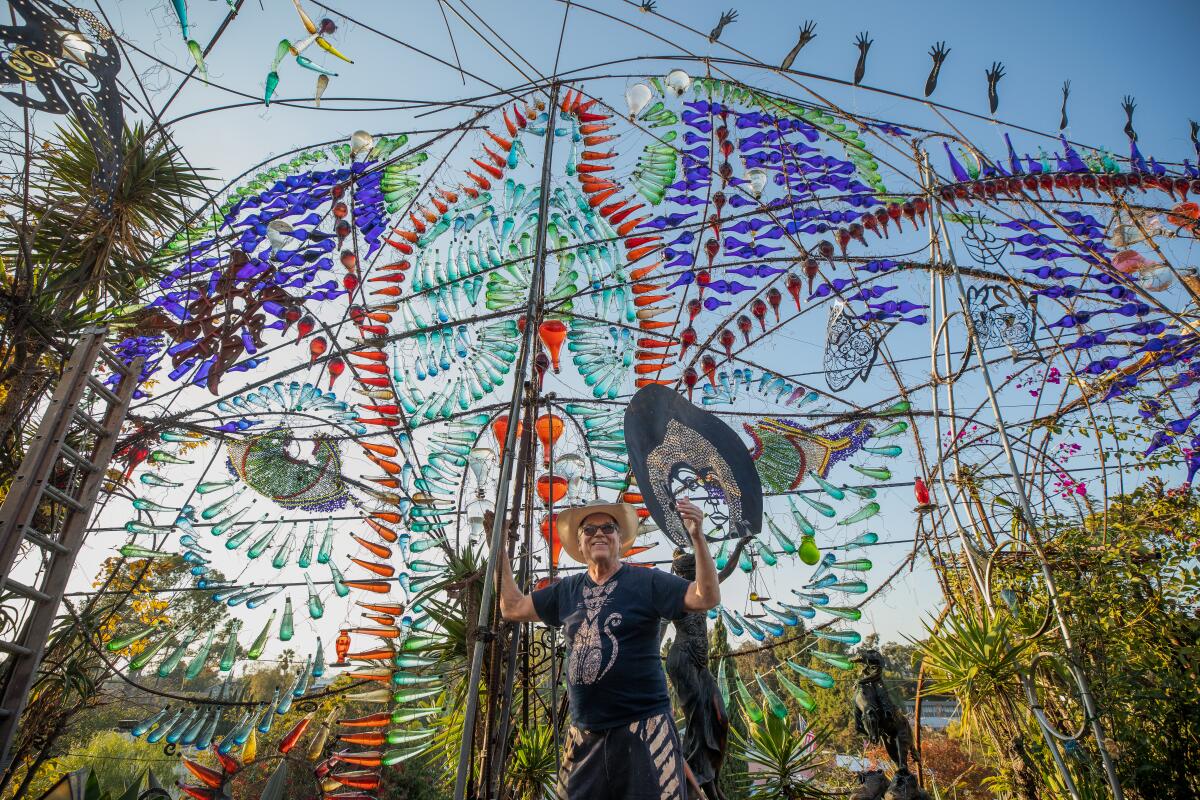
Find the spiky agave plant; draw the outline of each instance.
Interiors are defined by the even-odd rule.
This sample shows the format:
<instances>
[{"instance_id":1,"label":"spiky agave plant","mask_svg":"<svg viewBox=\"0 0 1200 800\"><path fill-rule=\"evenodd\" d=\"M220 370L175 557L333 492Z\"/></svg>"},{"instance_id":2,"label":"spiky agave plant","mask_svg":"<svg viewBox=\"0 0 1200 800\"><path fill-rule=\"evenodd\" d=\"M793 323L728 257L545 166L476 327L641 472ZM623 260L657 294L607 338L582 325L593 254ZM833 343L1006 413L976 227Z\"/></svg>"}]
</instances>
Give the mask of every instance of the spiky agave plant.
<instances>
[{"instance_id":1,"label":"spiky agave plant","mask_svg":"<svg viewBox=\"0 0 1200 800\"><path fill-rule=\"evenodd\" d=\"M83 326L118 322L139 305L139 295L166 269L158 248L186 222L196 201L208 195L203 177L188 164L169 137L137 127L124 129L121 144L119 180L113 193L102 196L93 178L100 171L96 153L78 121L73 120L40 148L33 151L27 164L30 178L0 189L0 294L0 377L0 461L10 466L21 457L22 443L21 425L58 370L57 347L68 344Z\"/></svg>"},{"instance_id":2,"label":"spiky agave plant","mask_svg":"<svg viewBox=\"0 0 1200 800\"><path fill-rule=\"evenodd\" d=\"M731 756L747 763L748 770L743 779L743 790L747 798L770 798L774 800L812 800L831 797L831 793L816 783L813 776L815 771L826 762L827 756L822 753L827 739L826 731L811 728L799 729L787 720L766 711L761 723L751 723L745 735L736 728L730 728Z\"/></svg>"},{"instance_id":3,"label":"spiky agave plant","mask_svg":"<svg viewBox=\"0 0 1200 800\"><path fill-rule=\"evenodd\" d=\"M547 725L535 725L524 729L515 737L506 760L504 782L510 797L526 800L542 800L553 795L557 777L556 748L552 728Z\"/></svg>"},{"instance_id":4,"label":"spiky agave plant","mask_svg":"<svg viewBox=\"0 0 1200 800\"><path fill-rule=\"evenodd\" d=\"M1032 648L1032 641L1020 639L1010 615L1002 612L990 615L956 606L947 616L939 630L928 629L930 634L924 641L916 642L932 680L927 692L934 694L953 694L960 702L963 725L972 727L978 711L999 706L1013 707L1022 700L1020 677Z\"/></svg>"}]
</instances>

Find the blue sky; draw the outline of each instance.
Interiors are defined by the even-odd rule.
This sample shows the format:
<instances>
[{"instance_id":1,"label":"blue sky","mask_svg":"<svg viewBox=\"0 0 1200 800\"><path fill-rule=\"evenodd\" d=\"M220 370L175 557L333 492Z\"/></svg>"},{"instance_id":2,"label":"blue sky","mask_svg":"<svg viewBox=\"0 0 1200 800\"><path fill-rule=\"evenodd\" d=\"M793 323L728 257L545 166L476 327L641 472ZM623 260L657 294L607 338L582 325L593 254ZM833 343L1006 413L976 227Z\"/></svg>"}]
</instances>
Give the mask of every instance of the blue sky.
<instances>
[{"instance_id":1,"label":"blue sky","mask_svg":"<svg viewBox=\"0 0 1200 800\"><path fill-rule=\"evenodd\" d=\"M951 50L933 100L987 116L985 69L997 60L1008 70L1000 85L1000 120L1057 134L1062 81L1072 80L1069 137L1126 152L1122 95L1137 97L1136 125L1143 151L1171 161L1195 156L1188 138L1188 116L1200 116L1200 93L1194 79L1194 36L1200 29L1200 5L1179 0L1150 0L1135 6L1106 2L1077 3L1017 1L987 4L941 0L906 4L863 0L852 5L748 2L740 4L659 0L658 12L707 33L725 8L736 7L740 18L724 30L722 41L775 65L793 45L801 22L815 20L817 37L796 60L795 69L849 80L857 58L854 37L863 30L873 37L864 84L920 96L930 64L929 46L944 39ZM316 77L285 58L276 103L200 113L218 106L245 101L220 86L259 98L277 40L303 35L289 0L249 0L207 59L214 86L190 80L162 119L185 117L171 128L189 158L224 181L272 155L310 144L343 139L360 127L377 133L454 127L471 114L462 108L445 108L423 117L413 110L375 110L410 100L448 101L493 92L492 88L394 43L342 14L453 63L455 57L437 1L425 0L386 3L332 0L338 29L331 42L355 61L351 66L313 48L306 53L322 66L337 71L320 110L307 103ZM587 89L618 104L629 74L664 74L679 63L668 56L684 53L741 59L722 46L615 0L592 0L591 7L649 28L669 44L576 6L569 8L560 57L560 70L581 69ZM447 12L463 68L503 88L524 83L526 74L551 72L567 5L549 0L504 3L476 0L470 6L533 66L510 66L452 12L451 6L479 25L459 0L451 0ZM997 125L944 110L945 121L922 103L807 77L794 82L766 69L713 65L762 88L811 100L811 91L851 111L904 124L959 127L985 151L1000 152L1003 142ZM890 588L865 608L863 632L877 631L886 639L919 632L921 617L935 610L940 595L928 568L902 571ZM184 71L191 66L170 2L106 5L113 24L132 44ZM909 488L885 491L882 539L910 537L914 522ZM921 328L896 339L894 357L926 357L900 367L904 381L916 383L928 375L928 330ZM171 94L180 76L136 54L132 58L157 110ZM225 3L193 0L189 7L194 39L206 44L224 15ZM912 546L903 544L872 549L872 583L892 571ZM781 334L776 345L809 344L819 369L820 329ZM782 569L758 589L783 594L797 575ZM1021 133L1018 148L1051 147L1053 140ZM582 70L599 62L660 56L664 59ZM1016 397L1011 412L1028 413L1029 399ZM496 34L485 37L516 61ZM886 390L886 380L873 376L872 389ZM896 469L898 481L911 477L903 463ZM311 16L320 18L320 6L304 3ZM801 354L795 371L813 368ZM336 98L384 98L379 103Z\"/></svg>"},{"instance_id":2,"label":"blue sky","mask_svg":"<svg viewBox=\"0 0 1200 800\"><path fill-rule=\"evenodd\" d=\"M577 7L570 8L559 65L564 71L614 59L687 53L734 58L724 42L775 65L793 45L801 22L815 20L817 36L797 58L794 68L849 80L857 58L855 35L868 30L873 40L864 84L920 96L931 61L926 53L934 42L945 40L951 49L933 100L986 115L986 68L997 60L1008 70L1000 86L1000 119L1051 132L1057 131L1062 81L1072 80L1069 135L1081 141L1124 149L1122 95L1138 98L1136 122L1144 151L1180 158L1190 154L1187 119L1200 115L1200 92L1192 75L1194 36L1200 29L1200 5L1182 0L1152 0L1134 5L1112 2L955 2L947 0L902 3L862 0L849 7L833 4L660 0L659 13L707 33L725 8L737 8L740 17L726 29L717 45L616 0L594 0L591 7L650 28L671 45ZM257 107L197 116L174 128L196 162L226 174L258 161L265 153L346 135L358 127L387 130L455 125L464 115L455 109L414 120L406 112L338 112L349 104L329 100L324 110ZM493 90L468 77L464 86L458 73L330 12L340 28L331 41L356 61L350 66L312 48L308 53L317 63L340 72L325 96L447 100ZM215 83L259 97L277 40L303 34L289 1L249 0L207 60ZM470 7L544 75L553 65L566 4L549 0L476 0ZM390 36L452 62L455 58L437 2L428 0L386 3L335 0L332 7ZM107 8L115 26L142 49L185 70L191 66L169 2L121 3ZM526 80L455 16L447 12L463 68L503 88ZM900 99L811 81L809 86L853 111L920 124L938 121L925 108ZM165 117L239 101L223 91L190 81ZM225 3L192 1L189 8L194 38L205 45L224 15ZM279 98L304 98L311 94L315 76L287 60L280 70ZM756 72L757 85L798 95L801 89L774 74ZM950 117L983 146L989 145L985 124ZM639 72L637 66L617 65L604 72ZM149 76L152 83L179 80L161 73ZM457 10L479 28L479 22L455 0ZM315 3L304 4L314 19L322 13ZM156 96L160 105L171 92L165 87ZM503 50L498 36L485 37ZM527 76L533 70L517 61Z\"/></svg>"}]
</instances>

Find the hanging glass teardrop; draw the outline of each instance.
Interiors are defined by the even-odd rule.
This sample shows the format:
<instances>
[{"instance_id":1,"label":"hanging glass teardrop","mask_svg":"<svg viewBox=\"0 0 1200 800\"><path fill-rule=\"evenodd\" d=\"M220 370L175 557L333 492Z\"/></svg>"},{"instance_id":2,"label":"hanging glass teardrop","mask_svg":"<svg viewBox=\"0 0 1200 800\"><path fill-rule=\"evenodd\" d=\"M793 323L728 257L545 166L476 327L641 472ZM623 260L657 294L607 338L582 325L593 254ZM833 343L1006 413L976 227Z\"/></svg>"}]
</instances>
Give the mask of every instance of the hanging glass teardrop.
<instances>
[{"instance_id":1,"label":"hanging glass teardrop","mask_svg":"<svg viewBox=\"0 0 1200 800\"><path fill-rule=\"evenodd\" d=\"M305 540L297 563L301 569L306 569L311 566L316 533L314 524L309 522Z\"/></svg>"},{"instance_id":2,"label":"hanging glass teardrop","mask_svg":"<svg viewBox=\"0 0 1200 800\"><path fill-rule=\"evenodd\" d=\"M812 712L816 707L816 700L806 691L786 677L783 673L776 671L775 676L780 685L789 693L806 712Z\"/></svg>"},{"instance_id":3,"label":"hanging glass teardrop","mask_svg":"<svg viewBox=\"0 0 1200 800\"><path fill-rule=\"evenodd\" d=\"M329 563L331 556L334 529L332 521L329 522L319 547L317 558L317 562L321 564L325 564Z\"/></svg>"},{"instance_id":4,"label":"hanging glass teardrop","mask_svg":"<svg viewBox=\"0 0 1200 800\"><path fill-rule=\"evenodd\" d=\"M799 556L803 563L807 565L816 565L820 559L820 551L815 542L814 537L810 534L804 534L801 543L799 550Z\"/></svg>"},{"instance_id":5,"label":"hanging glass teardrop","mask_svg":"<svg viewBox=\"0 0 1200 800\"><path fill-rule=\"evenodd\" d=\"M766 683L761 675L756 677L756 682L766 701L768 707L773 715L782 720L787 718L787 707L779 697Z\"/></svg>"},{"instance_id":6,"label":"hanging glass teardrop","mask_svg":"<svg viewBox=\"0 0 1200 800\"><path fill-rule=\"evenodd\" d=\"M193 680L199 675L207 660L217 631L213 628L209 633L205 643L197 652L189 664L185 672L185 680Z\"/></svg>"},{"instance_id":7,"label":"hanging glass teardrop","mask_svg":"<svg viewBox=\"0 0 1200 800\"><path fill-rule=\"evenodd\" d=\"M284 609L279 632L279 637L280 641L288 641L292 639L294 635L294 628L293 609L290 595L285 597Z\"/></svg>"},{"instance_id":8,"label":"hanging glass teardrop","mask_svg":"<svg viewBox=\"0 0 1200 800\"><path fill-rule=\"evenodd\" d=\"M239 619L235 619L232 623L219 665L220 672L229 672L235 664L238 646L238 640L237 636L242 626L243 622Z\"/></svg>"},{"instance_id":9,"label":"hanging glass teardrop","mask_svg":"<svg viewBox=\"0 0 1200 800\"><path fill-rule=\"evenodd\" d=\"M318 594L315 586L309 575L305 573L305 579L308 591L308 607L311 619L318 619L322 617L324 613L324 606Z\"/></svg>"},{"instance_id":10,"label":"hanging glass teardrop","mask_svg":"<svg viewBox=\"0 0 1200 800\"><path fill-rule=\"evenodd\" d=\"M254 660L258 659L264 650L277 614L273 609L271 615L260 633L256 638L248 650L246 654L249 659Z\"/></svg>"},{"instance_id":11,"label":"hanging glass teardrop","mask_svg":"<svg viewBox=\"0 0 1200 800\"><path fill-rule=\"evenodd\" d=\"M826 689L834 687L834 679L827 673L799 665L790 660L786 660L787 665L793 670L807 679L816 685Z\"/></svg>"},{"instance_id":12,"label":"hanging glass teardrop","mask_svg":"<svg viewBox=\"0 0 1200 800\"><path fill-rule=\"evenodd\" d=\"M863 521L872 517L880 512L881 507L878 502L871 501L865 505L858 511L850 516L838 522L839 525L851 525Z\"/></svg>"}]
</instances>

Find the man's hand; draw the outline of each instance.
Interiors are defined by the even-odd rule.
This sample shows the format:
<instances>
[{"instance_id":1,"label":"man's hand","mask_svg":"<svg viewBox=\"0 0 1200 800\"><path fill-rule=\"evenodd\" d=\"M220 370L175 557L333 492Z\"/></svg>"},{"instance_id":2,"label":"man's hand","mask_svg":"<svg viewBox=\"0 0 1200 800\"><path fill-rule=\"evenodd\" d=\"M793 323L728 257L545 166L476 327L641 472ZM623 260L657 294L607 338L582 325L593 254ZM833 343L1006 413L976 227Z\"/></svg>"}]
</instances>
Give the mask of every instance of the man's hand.
<instances>
[{"instance_id":1,"label":"man's hand","mask_svg":"<svg viewBox=\"0 0 1200 800\"><path fill-rule=\"evenodd\" d=\"M704 513L698 506L685 498L680 498L676 504L676 508L691 539L695 554L696 578L689 586L684 599L684 606L686 610L693 612L707 611L720 603L720 588L714 563L708 549L708 543L703 534Z\"/></svg>"},{"instance_id":2,"label":"man's hand","mask_svg":"<svg viewBox=\"0 0 1200 800\"><path fill-rule=\"evenodd\" d=\"M699 507L686 498L680 498L675 505L682 519L685 528L688 532L693 542L704 541L702 528L704 519L704 513Z\"/></svg>"}]
</instances>

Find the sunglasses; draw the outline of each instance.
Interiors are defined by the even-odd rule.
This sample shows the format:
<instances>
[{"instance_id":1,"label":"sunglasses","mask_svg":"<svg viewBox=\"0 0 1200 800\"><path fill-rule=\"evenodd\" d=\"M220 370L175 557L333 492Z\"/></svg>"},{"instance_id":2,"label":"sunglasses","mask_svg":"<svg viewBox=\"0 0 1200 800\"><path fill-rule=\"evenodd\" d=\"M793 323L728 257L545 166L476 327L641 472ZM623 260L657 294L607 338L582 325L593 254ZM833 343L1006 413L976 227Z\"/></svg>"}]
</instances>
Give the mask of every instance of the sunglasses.
<instances>
[{"instance_id":1,"label":"sunglasses","mask_svg":"<svg viewBox=\"0 0 1200 800\"><path fill-rule=\"evenodd\" d=\"M585 537L595 537L599 535L610 536L617 534L619 530L618 526L613 523L606 523L601 525L585 525L580 530Z\"/></svg>"}]
</instances>

